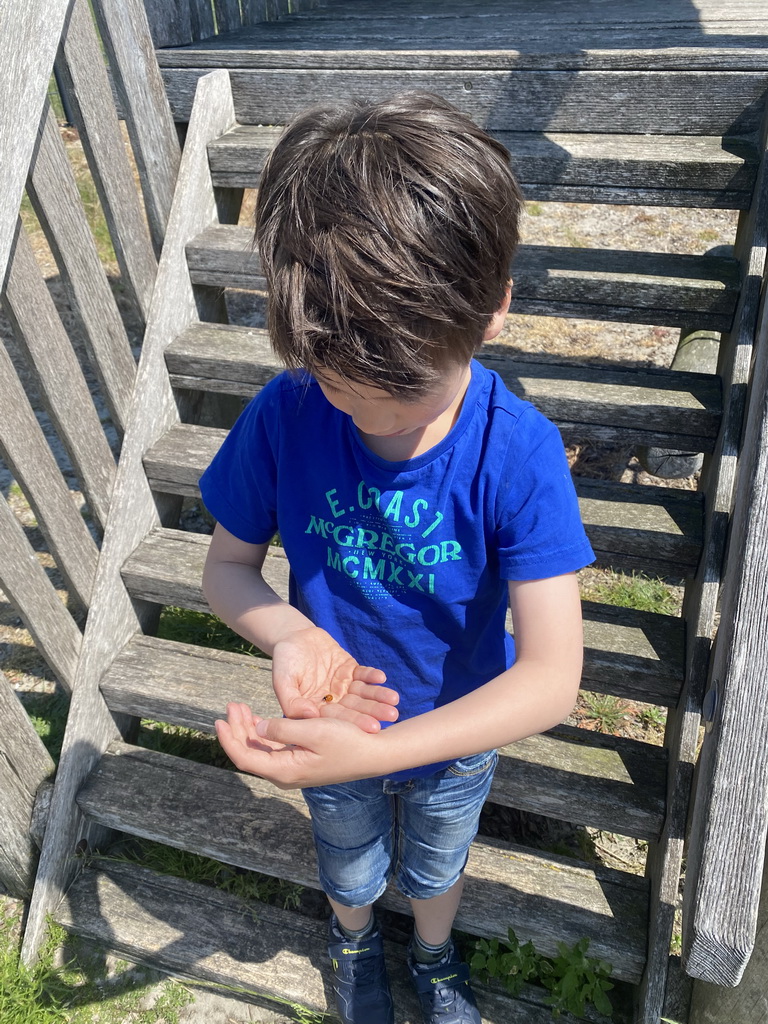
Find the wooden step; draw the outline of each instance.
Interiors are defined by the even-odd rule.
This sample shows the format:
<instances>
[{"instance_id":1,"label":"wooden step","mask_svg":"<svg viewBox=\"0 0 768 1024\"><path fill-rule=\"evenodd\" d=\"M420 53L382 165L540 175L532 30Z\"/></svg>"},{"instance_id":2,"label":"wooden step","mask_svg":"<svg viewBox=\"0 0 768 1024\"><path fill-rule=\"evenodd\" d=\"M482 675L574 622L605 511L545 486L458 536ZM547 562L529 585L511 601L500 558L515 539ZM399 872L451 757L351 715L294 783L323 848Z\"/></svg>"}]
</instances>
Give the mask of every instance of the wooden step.
<instances>
[{"instance_id":1,"label":"wooden step","mask_svg":"<svg viewBox=\"0 0 768 1024\"><path fill-rule=\"evenodd\" d=\"M335 1020L326 956L327 924L299 913L238 897L201 884L154 872L136 865L96 858L77 878L54 915L56 922L72 933L112 949L127 959L176 976L220 985L248 994L249 1002L279 1012L301 1006L320 1015L328 1011ZM551 1024L552 1015L543 990L528 985L516 1000L475 983L474 988L484 1024L497 1024L512 1020L521 1024ZM404 946L385 941L388 973L395 1003L395 1024L418 1024L421 1016L407 976ZM559 1017L560 1024L580 1024L570 1013Z\"/></svg>"},{"instance_id":2,"label":"wooden step","mask_svg":"<svg viewBox=\"0 0 768 1024\"><path fill-rule=\"evenodd\" d=\"M721 383L716 375L651 368L640 369L522 361L500 345L489 345L480 350L478 360L500 375L509 389L519 397L532 402L542 413L559 425L566 441L589 439L612 444L659 446L694 452L713 451L721 416ZM167 347L166 362L174 387L230 393L251 397L283 367L272 352L267 332L261 329L199 322L185 330Z\"/></svg>"},{"instance_id":3,"label":"wooden step","mask_svg":"<svg viewBox=\"0 0 768 1024\"><path fill-rule=\"evenodd\" d=\"M747 136L759 128L768 78L768 70L692 70L687 68L650 72L646 69L587 70L539 68L527 69L477 67L483 56L466 50L465 68L429 68L421 52L412 58L422 62L414 68L400 68L405 59L389 50L381 52L381 67L348 68L348 51L334 50L328 67L236 67L230 70L236 120L241 124L283 125L311 105L333 98L360 97L376 101L407 90L438 92L488 130L544 132L716 136ZM198 79L211 69L196 64L197 52L185 56L177 49L176 62L191 61L193 66L161 68L174 120L188 122ZM238 52L231 58L226 48L211 56L221 68L242 58ZM160 59L165 63L172 59L160 50ZM294 59L304 60L304 51Z\"/></svg>"},{"instance_id":4,"label":"wooden step","mask_svg":"<svg viewBox=\"0 0 768 1024\"><path fill-rule=\"evenodd\" d=\"M725 332L730 328L738 295L740 273L737 261L729 258L568 247L522 245L513 261L513 312L671 326L681 326L694 322L701 328ZM209 228L186 247L191 279L194 284L249 289L263 289L265 285L252 244L252 231L247 227L220 225Z\"/></svg>"},{"instance_id":5,"label":"wooden step","mask_svg":"<svg viewBox=\"0 0 768 1024\"><path fill-rule=\"evenodd\" d=\"M745 140L734 140L726 149L720 136L664 136L622 135L496 131L494 135L507 149L527 200L600 203L623 203L704 208L748 208L754 185L757 157L753 144ZM280 128L242 124L208 146L213 184L222 188L257 188L264 162L282 133Z\"/></svg>"},{"instance_id":6,"label":"wooden step","mask_svg":"<svg viewBox=\"0 0 768 1024\"><path fill-rule=\"evenodd\" d=\"M683 623L679 618L592 602L582 602L585 636L585 661L581 684L586 689L665 706L676 706L683 681L684 651ZM175 605L204 612L210 612L200 586L203 566L210 541L210 536L160 528L149 534L124 564L122 572L124 582L133 597L162 605ZM262 572L268 584L285 599L288 591L288 563L281 548L271 548Z\"/></svg>"},{"instance_id":7,"label":"wooden step","mask_svg":"<svg viewBox=\"0 0 768 1024\"><path fill-rule=\"evenodd\" d=\"M259 778L116 742L100 760L76 799L83 813L103 825L311 887L319 888L308 812L300 791L281 791ZM644 966L649 893L646 881L635 875L587 865L505 843L478 839L472 849L466 871L466 890L455 922L458 929L486 937L505 937L510 924L522 939L532 939L541 953L556 954L558 940L572 944L585 936L590 939L590 952L612 963L614 976L636 984ZM409 901L390 888L379 902L402 913L409 913Z\"/></svg>"},{"instance_id":8,"label":"wooden step","mask_svg":"<svg viewBox=\"0 0 768 1024\"><path fill-rule=\"evenodd\" d=\"M575 482L583 522L596 554L597 564L631 572L635 570L666 576L683 577L692 573L699 559L702 540L703 498L698 492L627 484L576 477ZM180 423L174 427L147 452L144 463L150 485L156 492L198 496L200 476L215 454L226 435L226 431Z\"/></svg>"},{"instance_id":9,"label":"wooden step","mask_svg":"<svg viewBox=\"0 0 768 1024\"><path fill-rule=\"evenodd\" d=\"M663 827L666 791L666 751L658 746L563 726L543 735L533 736L502 749L490 799L495 803L655 842ZM111 710L147 718L214 734L214 719L224 717L227 702L244 702L263 716L274 717L282 714L272 688L269 660L138 635L122 651L99 684Z\"/></svg>"}]
</instances>

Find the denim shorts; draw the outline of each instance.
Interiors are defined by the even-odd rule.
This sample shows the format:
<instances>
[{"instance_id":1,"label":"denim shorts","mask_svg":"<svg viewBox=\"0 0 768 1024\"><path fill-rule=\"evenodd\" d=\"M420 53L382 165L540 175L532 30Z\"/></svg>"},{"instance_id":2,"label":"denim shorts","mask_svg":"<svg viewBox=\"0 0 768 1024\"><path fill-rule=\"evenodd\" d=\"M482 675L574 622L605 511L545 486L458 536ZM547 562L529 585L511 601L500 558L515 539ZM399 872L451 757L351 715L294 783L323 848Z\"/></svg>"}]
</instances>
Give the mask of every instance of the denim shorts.
<instances>
[{"instance_id":1,"label":"denim shorts","mask_svg":"<svg viewBox=\"0 0 768 1024\"><path fill-rule=\"evenodd\" d=\"M391 878L405 896L422 900L443 894L457 882L467 862L469 848L477 832L480 813L489 791L498 757L496 750L465 757L430 777L399 780L376 778L302 790L310 810L319 865L320 884L327 895L342 905L358 908L372 903L384 892Z\"/></svg>"}]
</instances>

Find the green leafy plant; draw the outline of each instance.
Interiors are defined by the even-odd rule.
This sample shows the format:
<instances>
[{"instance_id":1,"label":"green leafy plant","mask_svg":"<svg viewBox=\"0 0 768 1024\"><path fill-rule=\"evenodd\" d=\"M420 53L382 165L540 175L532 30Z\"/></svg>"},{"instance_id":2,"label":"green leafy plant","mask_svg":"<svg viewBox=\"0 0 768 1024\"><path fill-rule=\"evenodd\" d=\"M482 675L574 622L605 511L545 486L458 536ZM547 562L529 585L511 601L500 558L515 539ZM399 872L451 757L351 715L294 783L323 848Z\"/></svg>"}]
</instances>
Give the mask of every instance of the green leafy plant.
<instances>
[{"instance_id":1,"label":"green leafy plant","mask_svg":"<svg viewBox=\"0 0 768 1024\"><path fill-rule=\"evenodd\" d=\"M493 978L499 978L512 996L517 996L526 982L540 979L542 959L530 941L521 945L514 931L510 927L507 940L489 939L479 939L476 944L476 950L470 960L470 967L481 981L486 982Z\"/></svg>"},{"instance_id":2,"label":"green leafy plant","mask_svg":"<svg viewBox=\"0 0 768 1024\"><path fill-rule=\"evenodd\" d=\"M482 983L494 979L501 982L512 996L518 995L525 983L538 983L550 992L548 999L555 1017L566 1011L582 1017L586 1005L590 1003L602 1014L610 1016L613 1008L606 993L614 987L610 981L611 967L607 962L587 955L590 939L584 938L571 947L558 942L558 956L552 959L541 955L530 941L521 944L513 929L508 928L508 940L478 939L469 962L472 971Z\"/></svg>"},{"instance_id":3,"label":"green leafy plant","mask_svg":"<svg viewBox=\"0 0 768 1024\"><path fill-rule=\"evenodd\" d=\"M606 992L614 987L609 979L611 972L611 965L600 959L587 956L590 939L584 938L571 947L558 943L559 954L551 963L553 969L542 977L542 983L550 992L550 1000L555 1017L565 1010L577 1016L583 1016L586 1003L592 1003L599 1012L607 1016L611 1015L612 1007Z\"/></svg>"}]
</instances>

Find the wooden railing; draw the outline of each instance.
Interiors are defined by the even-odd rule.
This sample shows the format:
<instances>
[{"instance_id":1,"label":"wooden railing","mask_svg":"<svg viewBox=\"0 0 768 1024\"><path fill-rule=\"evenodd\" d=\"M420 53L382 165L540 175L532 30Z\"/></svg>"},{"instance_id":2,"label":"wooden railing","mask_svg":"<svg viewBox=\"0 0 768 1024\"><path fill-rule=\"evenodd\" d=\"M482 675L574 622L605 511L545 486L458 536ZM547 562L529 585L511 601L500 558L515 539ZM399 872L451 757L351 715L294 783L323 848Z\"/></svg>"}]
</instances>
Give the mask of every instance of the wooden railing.
<instances>
[{"instance_id":1,"label":"wooden railing","mask_svg":"<svg viewBox=\"0 0 768 1024\"><path fill-rule=\"evenodd\" d=\"M0 343L0 454L32 510L48 551L64 582L68 600L65 605L5 495L0 497L0 584L63 690L71 690L81 645L81 625L90 603L100 544L115 477L117 452L111 448L100 413L110 419L120 444L137 367L126 327L91 231L59 127L50 109L48 90L54 67L99 197L120 272L121 302L131 304L133 323L145 324L180 155L179 143L153 53L145 11L141 0L95 2L98 32L86 0L35 0L3 12L0 57L0 270L2 308L12 326L17 359ZM0 885L22 897L30 892L35 860L31 836L35 796L54 765L31 726L6 677L0 675ZM45 235L75 316L62 319L19 214L25 190ZM41 405L72 469L63 473L39 419ZM122 107L131 143L127 147L115 102L110 75ZM84 495L88 522L77 506L72 488Z\"/></svg>"}]
</instances>

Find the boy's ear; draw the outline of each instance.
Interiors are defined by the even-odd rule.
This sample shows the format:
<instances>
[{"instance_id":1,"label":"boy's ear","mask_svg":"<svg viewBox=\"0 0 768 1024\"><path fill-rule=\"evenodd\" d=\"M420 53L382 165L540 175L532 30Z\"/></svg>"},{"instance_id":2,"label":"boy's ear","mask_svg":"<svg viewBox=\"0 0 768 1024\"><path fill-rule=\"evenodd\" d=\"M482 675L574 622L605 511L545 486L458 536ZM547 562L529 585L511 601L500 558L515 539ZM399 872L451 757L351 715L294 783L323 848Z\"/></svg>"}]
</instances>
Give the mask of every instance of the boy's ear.
<instances>
[{"instance_id":1,"label":"boy's ear","mask_svg":"<svg viewBox=\"0 0 768 1024\"><path fill-rule=\"evenodd\" d=\"M506 316L509 310L511 299L512 279L509 280L501 305L493 315L486 328L483 337L483 341L490 341L497 337L503 328Z\"/></svg>"}]
</instances>

